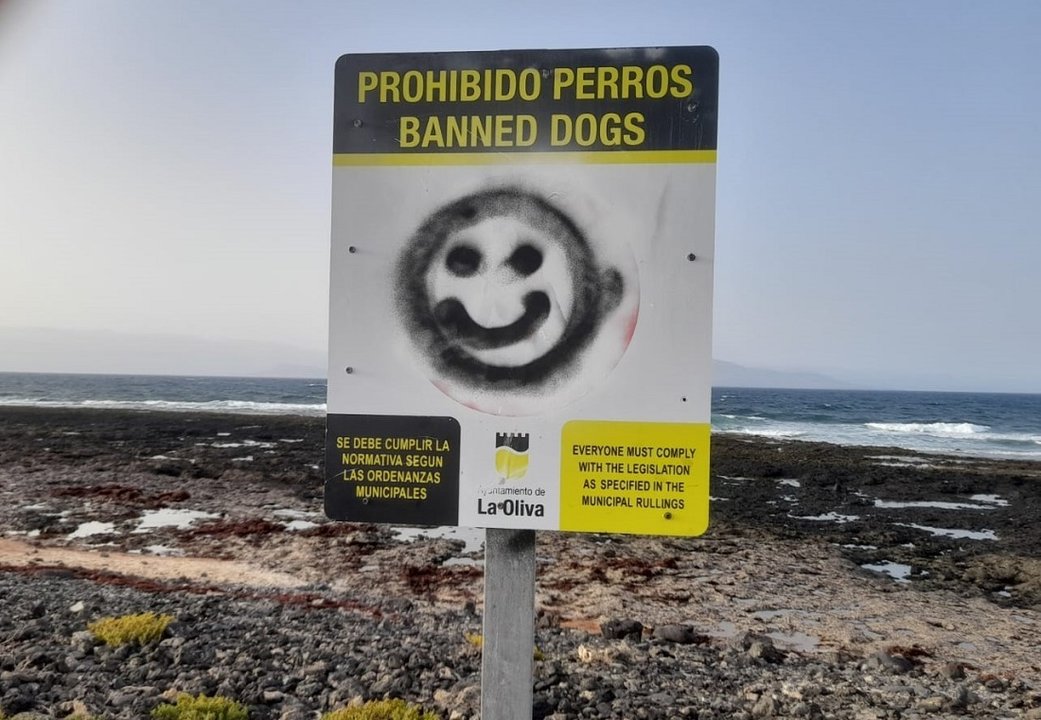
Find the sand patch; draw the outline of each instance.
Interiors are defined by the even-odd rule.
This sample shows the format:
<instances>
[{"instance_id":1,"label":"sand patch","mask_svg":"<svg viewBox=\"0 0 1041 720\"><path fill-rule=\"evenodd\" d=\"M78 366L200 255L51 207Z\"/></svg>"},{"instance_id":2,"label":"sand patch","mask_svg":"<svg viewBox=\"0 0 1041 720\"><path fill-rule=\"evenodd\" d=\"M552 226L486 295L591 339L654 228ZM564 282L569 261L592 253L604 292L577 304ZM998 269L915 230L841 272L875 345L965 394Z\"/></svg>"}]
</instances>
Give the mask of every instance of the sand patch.
<instances>
[{"instance_id":1,"label":"sand patch","mask_svg":"<svg viewBox=\"0 0 1041 720\"><path fill-rule=\"evenodd\" d=\"M57 547L39 547L16 540L0 538L0 565L16 566L53 565L75 569L95 570L160 580L184 580L220 584L230 584L272 588L295 588L306 584L303 580L288 573L264 569L245 562L204 558L132 554L121 552L99 552Z\"/></svg>"}]
</instances>

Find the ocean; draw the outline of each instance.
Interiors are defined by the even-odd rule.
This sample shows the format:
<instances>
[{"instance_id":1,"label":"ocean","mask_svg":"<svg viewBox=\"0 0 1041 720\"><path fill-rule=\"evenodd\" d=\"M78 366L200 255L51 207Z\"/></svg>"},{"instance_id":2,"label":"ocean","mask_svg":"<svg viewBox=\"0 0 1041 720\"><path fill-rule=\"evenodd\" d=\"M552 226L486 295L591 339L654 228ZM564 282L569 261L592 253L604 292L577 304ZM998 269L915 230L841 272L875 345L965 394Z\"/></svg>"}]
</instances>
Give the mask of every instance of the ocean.
<instances>
[{"instance_id":1,"label":"ocean","mask_svg":"<svg viewBox=\"0 0 1041 720\"><path fill-rule=\"evenodd\" d=\"M69 374L0 373L0 406L78 407L167 411L325 416L326 380L316 379L156 376Z\"/></svg>"},{"instance_id":2,"label":"ocean","mask_svg":"<svg viewBox=\"0 0 1041 720\"><path fill-rule=\"evenodd\" d=\"M910 450L971 456L1041 461L1041 395L1017 394L733 388L714 388L712 420L714 431L781 439L821 441L845 445L890 446ZM173 411L324 416L326 384L324 379L300 379L0 373L0 406L81 407Z\"/></svg>"},{"instance_id":3,"label":"ocean","mask_svg":"<svg viewBox=\"0 0 1041 720\"><path fill-rule=\"evenodd\" d=\"M1041 394L1029 394L899 391L760 389L755 388L715 388L713 392L713 431L776 438L820 441L843 445L890 446L918 451L973 456L1041 461Z\"/></svg>"}]
</instances>

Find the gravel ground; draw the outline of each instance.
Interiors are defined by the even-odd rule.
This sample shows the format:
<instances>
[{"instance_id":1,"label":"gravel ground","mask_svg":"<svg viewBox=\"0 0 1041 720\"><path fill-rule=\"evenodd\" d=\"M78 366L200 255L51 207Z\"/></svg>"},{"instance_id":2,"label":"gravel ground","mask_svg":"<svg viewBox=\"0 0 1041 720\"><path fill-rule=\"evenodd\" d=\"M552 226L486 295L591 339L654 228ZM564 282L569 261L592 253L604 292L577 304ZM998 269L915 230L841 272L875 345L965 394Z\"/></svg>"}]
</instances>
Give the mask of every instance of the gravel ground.
<instances>
[{"instance_id":1,"label":"gravel ground","mask_svg":"<svg viewBox=\"0 0 1041 720\"><path fill-rule=\"evenodd\" d=\"M100 718L142 718L171 691L228 695L248 705L251 718L303 719L361 698L402 697L440 711L444 717L475 717L479 707L479 653L465 635L480 632L480 617L467 609L431 611L402 600L390 600L364 610L323 607L277 598L235 599L225 596L149 592L127 586L101 585L63 570L0 574L0 600L5 610L0 626L0 703L8 714L30 711L57 718L72 711L76 700ZM954 662L930 673L911 649L854 658L840 652L807 655L781 651L767 636L743 633L724 642L712 642L683 625L659 625L649 637L618 621L598 636L552 626L538 628L534 718L748 718L771 717L844 718L910 718L961 715L982 718L1041 717L1040 696L1017 678L980 675ZM144 647L108 648L84 630L91 617L147 611L176 616L164 640Z\"/></svg>"},{"instance_id":2,"label":"gravel ground","mask_svg":"<svg viewBox=\"0 0 1041 720\"><path fill-rule=\"evenodd\" d=\"M315 718L354 699L402 697L455 719L479 716L480 651L466 636L481 633L482 555L467 538L430 536L403 543L391 528L326 522L320 515L322 425L310 419L7 409L0 410L0 710L10 716L65 717L84 709L95 718L144 718L159 703L181 692L228 695L248 705L253 720ZM693 540L539 533L534 718L1041 718L1041 675L1035 651L1041 625L1038 578L1040 470L1036 465L920 456L903 451L721 438L714 438L713 525L706 537ZM85 630L99 617L149 611L176 617L162 641L143 647L108 648ZM143 517L161 508L202 514L186 525L142 529ZM935 535L914 526L994 533L986 541ZM870 566L906 565L900 581ZM87 523L105 523L99 531L76 536ZM936 502L978 506L952 510Z\"/></svg>"}]
</instances>

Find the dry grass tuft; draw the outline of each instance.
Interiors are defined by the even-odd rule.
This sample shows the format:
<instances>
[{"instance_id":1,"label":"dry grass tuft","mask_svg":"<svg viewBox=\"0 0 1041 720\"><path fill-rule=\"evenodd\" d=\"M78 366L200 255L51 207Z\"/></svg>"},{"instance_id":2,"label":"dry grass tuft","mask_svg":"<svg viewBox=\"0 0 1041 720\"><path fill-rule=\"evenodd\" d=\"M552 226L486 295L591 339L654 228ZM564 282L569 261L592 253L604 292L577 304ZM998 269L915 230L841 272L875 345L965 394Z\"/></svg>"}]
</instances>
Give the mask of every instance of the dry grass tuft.
<instances>
[{"instance_id":1,"label":"dry grass tuft","mask_svg":"<svg viewBox=\"0 0 1041 720\"><path fill-rule=\"evenodd\" d=\"M221 696L212 697L201 694L194 697L188 694L183 694L178 697L175 705L165 704L158 706L152 711L151 716L154 720L248 720L248 711L245 706L229 698Z\"/></svg>"},{"instance_id":2,"label":"dry grass tuft","mask_svg":"<svg viewBox=\"0 0 1041 720\"><path fill-rule=\"evenodd\" d=\"M343 708L323 715L321 720L440 720L439 716L431 711L426 711L419 707L399 699L390 700L373 701L357 707Z\"/></svg>"},{"instance_id":3,"label":"dry grass tuft","mask_svg":"<svg viewBox=\"0 0 1041 720\"><path fill-rule=\"evenodd\" d=\"M170 615L158 615L151 612L115 617L105 617L89 624L87 629L107 645L114 647L130 644L145 645L160 639L174 618Z\"/></svg>"}]
</instances>

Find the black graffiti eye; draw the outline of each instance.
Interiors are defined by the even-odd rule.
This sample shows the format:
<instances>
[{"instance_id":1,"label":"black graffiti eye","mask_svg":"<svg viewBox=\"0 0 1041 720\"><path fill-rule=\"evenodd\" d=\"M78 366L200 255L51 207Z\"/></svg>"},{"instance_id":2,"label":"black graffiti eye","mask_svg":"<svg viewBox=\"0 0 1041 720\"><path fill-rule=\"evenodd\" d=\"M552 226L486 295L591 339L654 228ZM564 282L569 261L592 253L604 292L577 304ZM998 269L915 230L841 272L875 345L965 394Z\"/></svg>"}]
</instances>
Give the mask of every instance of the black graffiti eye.
<instances>
[{"instance_id":1,"label":"black graffiti eye","mask_svg":"<svg viewBox=\"0 0 1041 720\"><path fill-rule=\"evenodd\" d=\"M508 259L507 264L517 273L522 276L528 276L534 273L541 267L543 260L542 252L530 244L523 244L515 249Z\"/></svg>"},{"instance_id":2,"label":"black graffiti eye","mask_svg":"<svg viewBox=\"0 0 1041 720\"><path fill-rule=\"evenodd\" d=\"M447 268L452 274L462 277L469 277L475 274L480 267L482 258L481 253L474 248L467 245L461 245L452 249L448 254L445 261Z\"/></svg>"}]
</instances>

